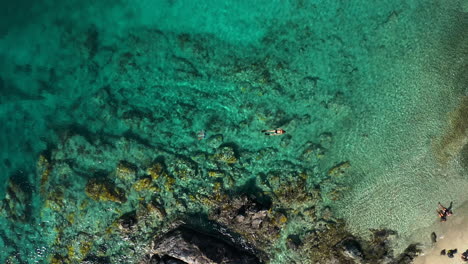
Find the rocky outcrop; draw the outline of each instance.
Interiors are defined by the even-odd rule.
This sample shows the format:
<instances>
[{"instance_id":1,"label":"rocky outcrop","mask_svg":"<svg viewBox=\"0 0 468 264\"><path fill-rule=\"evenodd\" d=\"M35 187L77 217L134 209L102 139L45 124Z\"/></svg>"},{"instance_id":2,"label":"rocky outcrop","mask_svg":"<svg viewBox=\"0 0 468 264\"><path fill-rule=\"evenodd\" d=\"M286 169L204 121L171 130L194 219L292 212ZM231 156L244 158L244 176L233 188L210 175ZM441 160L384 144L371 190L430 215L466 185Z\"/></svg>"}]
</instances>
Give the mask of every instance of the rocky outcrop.
<instances>
[{"instance_id":1,"label":"rocky outcrop","mask_svg":"<svg viewBox=\"0 0 468 264\"><path fill-rule=\"evenodd\" d=\"M154 242L154 248L153 252L157 257L152 257L155 261L154 263L161 263L162 259L169 257L180 262L173 262L175 263L212 264L251 264L260 263L260 261L254 256L233 246L222 240L211 235L204 234L185 227L181 227L168 233ZM167 261L162 263L168 263Z\"/></svg>"},{"instance_id":2,"label":"rocky outcrop","mask_svg":"<svg viewBox=\"0 0 468 264\"><path fill-rule=\"evenodd\" d=\"M154 256L150 256L147 260L143 260L140 264L189 264L185 262L168 256L165 256L161 257L157 255L152 255Z\"/></svg>"},{"instance_id":3,"label":"rocky outcrop","mask_svg":"<svg viewBox=\"0 0 468 264\"><path fill-rule=\"evenodd\" d=\"M393 261L392 264L409 264L413 263L413 261L421 252L421 250L418 244L412 244L406 248L404 252Z\"/></svg>"},{"instance_id":4,"label":"rocky outcrop","mask_svg":"<svg viewBox=\"0 0 468 264\"><path fill-rule=\"evenodd\" d=\"M338 249L341 253L344 256L349 259L353 260L357 263L361 263L363 260L364 255L360 244L357 240L351 237L349 237L344 240L338 244Z\"/></svg>"},{"instance_id":5,"label":"rocky outcrop","mask_svg":"<svg viewBox=\"0 0 468 264\"><path fill-rule=\"evenodd\" d=\"M283 226L285 226L288 220L285 214L272 209L271 201L260 201L259 197L256 199L243 195L226 199L219 202L219 207L209 216L211 220L215 221L227 227L234 232L240 235L249 243L260 251L258 255L264 260L269 258L268 254L262 253L269 251L272 244L278 240Z\"/></svg>"}]
</instances>

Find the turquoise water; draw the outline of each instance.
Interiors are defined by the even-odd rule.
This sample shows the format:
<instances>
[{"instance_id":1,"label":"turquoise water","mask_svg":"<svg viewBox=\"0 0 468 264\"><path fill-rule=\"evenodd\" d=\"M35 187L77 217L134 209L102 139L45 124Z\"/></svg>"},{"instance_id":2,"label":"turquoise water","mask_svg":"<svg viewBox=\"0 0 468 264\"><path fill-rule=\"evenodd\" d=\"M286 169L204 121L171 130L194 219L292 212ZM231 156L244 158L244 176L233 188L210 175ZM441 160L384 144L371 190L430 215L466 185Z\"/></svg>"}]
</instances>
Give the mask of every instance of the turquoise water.
<instances>
[{"instance_id":1,"label":"turquoise water","mask_svg":"<svg viewBox=\"0 0 468 264\"><path fill-rule=\"evenodd\" d=\"M96 241L107 239L103 233L120 214L139 208L138 201L151 199L152 188L144 195L128 190L127 201L119 204L93 202L85 193L87 182L101 174L109 175L121 189L130 190L156 159L164 158L170 172L193 179L177 178L175 190L160 195L169 216L208 210L190 202L189 195L211 193L217 181L210 178L210 171L219 171L224 188L232 191L250 181L273 181L273 173L295 177L300 173L307 174L307 188L320 188L322 195L320 206L330 206L338 218L344 218L350 233L366 237L370 228L389 228L398 231L399 236L394 245L400 251L414 239L414 233L436 221L432 212L438 201L456 201L455 205L466 201L467 175L466 147L467 142L468 50L468 5L462 1L390 1L386 4L360 1L211 1L204 2L180 0L134 2L122 1L78 1L35 3L24 1L7 2L0 23L0 59L1 181L0 196L5 198L1 212L0 261L15 263L47 263L54 255L67 255L72 262L84 258L78 250L69 250L89 238L81 233L85 231ZM209 158L223 151L222 146L233 149L236 160L232 166L214 164ZM118 165L123 160L139 168L130 176L119 176ZM289 212L290 221L281 236L300 231L301 223ZM330 176L328 170L347 160L350 165L342 175ZM259 131L281 127L288 132L284 136L266 137ZM279 251L272 259L272 263L284 263L290 253L278 245ZM125 246L115 244L106 253L114 259ZM196 134L204 129L207 139L199 141ZM188 203L181 210L177 197ZM121 263L132 263L122 256Z\"/></svg>"}]
</instances>

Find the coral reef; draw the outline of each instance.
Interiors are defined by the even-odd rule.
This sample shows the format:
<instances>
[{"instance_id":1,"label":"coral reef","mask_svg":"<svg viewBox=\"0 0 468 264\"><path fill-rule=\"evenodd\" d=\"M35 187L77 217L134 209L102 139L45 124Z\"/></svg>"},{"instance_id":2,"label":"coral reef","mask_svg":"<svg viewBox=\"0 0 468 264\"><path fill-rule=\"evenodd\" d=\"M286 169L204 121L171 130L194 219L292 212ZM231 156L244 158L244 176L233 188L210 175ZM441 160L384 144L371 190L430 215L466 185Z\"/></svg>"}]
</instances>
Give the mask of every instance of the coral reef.
<instances>
[{"instance_id":1,"label":"coral reef","mask_svg":"<svg viewBox=\"0 0 468 264\"><path fill-rule=\"evenodd\" d=\"M34 210L53 220L40 226L54 242L49 248L48 263L165 263L169 261L176 263L228 263L278 263L285 253L289 263L383 263L388 260L396 261L390 248L392 231L375 231L373 241L365 241L352 236L346 231L345 224L334 216L331 208L323 204L324 198L331 192L339 190L340 175L344 174L350 166L348 162L341 163L317 176L315 172L287 162L276 161L277 168L266 172L255 172L255 164L271 158L271 149L265 149L256 153L236 151L233 145L214 144L203 152L198 151L187 157L163 151L155 152L135 141L125 138L117 138L113 148L104 142L73 135L66 138L60 148L48 149L49 154L39 156L36 171L42 203L27 207L32 199L30 179L23 177L24 183L10 180L7 196L2 202L2 213L16 221L32 221L28 217ZM119 154L118 146L128 146L128 152L139 159L125 159L128 154ZM403 262L414 257L416 247L399 257ZM311 162L318 164L319 159L313 158ZM308 149L318 149L314 143ZM102 162L89 162L94 159Z\"/></svg>"}]
</instances>

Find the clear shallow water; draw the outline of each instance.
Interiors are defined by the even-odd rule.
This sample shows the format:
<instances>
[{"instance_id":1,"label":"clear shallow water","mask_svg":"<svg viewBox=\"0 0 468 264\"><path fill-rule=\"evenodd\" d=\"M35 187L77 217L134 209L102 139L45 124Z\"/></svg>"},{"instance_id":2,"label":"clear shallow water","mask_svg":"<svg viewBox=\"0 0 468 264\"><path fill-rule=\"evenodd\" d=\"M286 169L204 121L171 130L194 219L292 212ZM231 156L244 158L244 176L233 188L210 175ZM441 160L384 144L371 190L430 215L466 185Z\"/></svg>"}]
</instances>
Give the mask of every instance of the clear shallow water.
<instances>
[{"instance_id":1,"label":"clear shallow water","mask_svg":"<svg viewBox=\"0 0 468 264\"><path fill-rule=\"evenodd\" d=\"M249 1L201 4L188 1L141 2L137 4L121 1L113 4L77 2L39 6L29 5L29 16L25 19L23 9L12 4L8 18L2 21L0 64L1 74L1 163L4 182L12 175L34 175L39 153L48 147L57 148L70 131L89 137L103 136L113 142L119 137L133 138L166 152L191 155L206 148L194 137L198 130L205 129L208 135L222 134L225 142L235 143L241 152L267 150L273 154L261 162L248 165L249 176L266 171L279 162L291 163L322 178L334 164L350 160L351 167L345 176L336 182L345 189L342 199L335 201L325 196L324 202L331 205L347 222L351 231L364 235L369 228L389 227L400 232L402 247L413 231L434 223L433 206L440 200L465 200L466 174L457 156L466 139L466 131L452 134L455 109L465 102L461 98L466 95L466 11L460 2L444 5L430 1L394 2L383 5L364 4L358 1L325 3L318 1L260 1L254 6ZM18 250L28 255L25 259L41 261L44 257L35 251L55 239L53 232L45 236L40 226L19 224L15 232L3 231L2 242L10 247L8 254ZM326 150L325 156L319 160L308 159L303 154L310 142L321 143ZM258 130L283 126L291 137L265 138ZM50 220L41 213L40 199L36 197L37 209L33 218L40 222ZM2 224L8 231L12 221L3 218ZM443 148L444 140L452 142L455 147ZM332 141L323 140L324 133L332 134ZM70 186L67 191L81 193L80 189ZM120 151L121 158L127 160L125 151Z\"/></svg>"}]
</instances>

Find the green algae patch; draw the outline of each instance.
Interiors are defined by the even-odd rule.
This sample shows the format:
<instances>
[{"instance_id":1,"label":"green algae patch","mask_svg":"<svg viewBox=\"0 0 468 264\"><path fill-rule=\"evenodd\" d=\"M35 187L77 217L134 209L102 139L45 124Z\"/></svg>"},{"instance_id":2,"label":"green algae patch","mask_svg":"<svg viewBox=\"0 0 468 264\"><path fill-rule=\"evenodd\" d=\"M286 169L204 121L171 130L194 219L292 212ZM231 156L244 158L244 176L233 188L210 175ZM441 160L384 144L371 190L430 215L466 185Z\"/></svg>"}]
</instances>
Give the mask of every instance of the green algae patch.
<instances>
[{"instance_id":1,"label":"green algae patch","mask_svg":"<svg viewBox=\"0 0 468 264\"><path fill-rule=\"evenodd\" d=\"M118 203L122 203L126 201L125 191L117 186L116 187L114 183L107 181L94 179L90 179L86 185L85 192L88 196L94 200L99 201L110 201Z\"/></svg>"}]
</instances>

